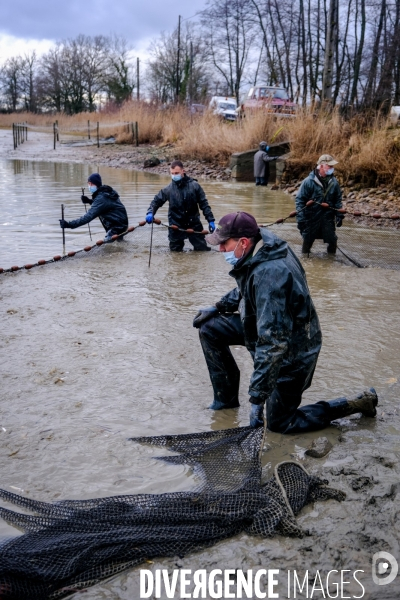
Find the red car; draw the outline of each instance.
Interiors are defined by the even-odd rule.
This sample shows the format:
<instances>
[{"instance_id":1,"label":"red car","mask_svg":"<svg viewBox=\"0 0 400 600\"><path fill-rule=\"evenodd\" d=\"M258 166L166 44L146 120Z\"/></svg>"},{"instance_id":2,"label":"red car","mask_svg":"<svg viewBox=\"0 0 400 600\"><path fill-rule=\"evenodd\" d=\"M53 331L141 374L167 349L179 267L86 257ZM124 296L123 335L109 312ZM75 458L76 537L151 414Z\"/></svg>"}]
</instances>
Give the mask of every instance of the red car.
<instances>
[{"instance_id":1,"label":"red car","mask_svg":"<svg viewBox=\"0 0 400 600\"><path fill-rule=\"evenodd\" d=\"M245 109L264 108L271 113L276 113L285 116L294 116L298 105L290 100L287 91L283 88L264 85L258 86L252 87L249 91L246 98L243 103Z\"/></svg>"}]
</instances>

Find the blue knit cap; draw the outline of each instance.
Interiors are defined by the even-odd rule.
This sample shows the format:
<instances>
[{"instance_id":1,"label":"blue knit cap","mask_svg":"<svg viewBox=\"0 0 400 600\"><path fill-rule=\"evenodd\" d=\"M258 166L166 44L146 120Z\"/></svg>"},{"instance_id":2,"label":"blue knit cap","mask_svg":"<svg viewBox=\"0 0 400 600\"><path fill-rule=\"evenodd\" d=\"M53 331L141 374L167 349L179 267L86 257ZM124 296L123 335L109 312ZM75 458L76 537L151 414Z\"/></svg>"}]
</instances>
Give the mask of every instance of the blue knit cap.
<instances>
[{"instance_id":1,"label":"blue knit cap","mask_svg":"<svg viewBox=\"0 0 400 600\"><path fill-rule=\"evenodd\" d=\"M92 173L88 178L88 182L90 182L97 187L101 187L102 185L102 181L101 177L99 173Z\"/></svg>"}]
</instances>

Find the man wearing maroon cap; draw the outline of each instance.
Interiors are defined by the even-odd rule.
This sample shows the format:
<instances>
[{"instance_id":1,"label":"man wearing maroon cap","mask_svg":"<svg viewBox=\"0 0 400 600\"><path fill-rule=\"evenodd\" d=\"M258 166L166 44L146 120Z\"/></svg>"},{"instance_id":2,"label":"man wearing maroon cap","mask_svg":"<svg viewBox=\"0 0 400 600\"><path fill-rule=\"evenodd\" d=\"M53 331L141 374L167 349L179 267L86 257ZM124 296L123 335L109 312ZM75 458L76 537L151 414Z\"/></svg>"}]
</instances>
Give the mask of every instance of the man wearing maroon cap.
<instances>
[{"instance_id":1,"label":"man wearing maroon cap","mask_svg":"<svg viewBox=\"0 0 400 600\"><path fill-rule=\"evenodd\" d=\"M260 229L252 215L244 212L226 214L219 222L214 233L205 238L210 245L218 245L225 258L233 267L229 274L236 280L237 286L212 307L200 310L192 323L198 330L214 393L214 400L210 408L215 410L239 407L238 399L240 372L228 346L244 344L252 355L254 366L249 389L251 408L250 425L254 427L263 425L263 407L266 402L267 425L270 430L283 433L294 433L320 429L327 426L333 420L355 413L370 417L376 416L377 394L372 388L351 399L341 398L300 407L303 392L310 386L321 347L322 339L319 321L308 288L304 271L299 261L287 244L267 229Z\"/></svg>"}]
</instances>

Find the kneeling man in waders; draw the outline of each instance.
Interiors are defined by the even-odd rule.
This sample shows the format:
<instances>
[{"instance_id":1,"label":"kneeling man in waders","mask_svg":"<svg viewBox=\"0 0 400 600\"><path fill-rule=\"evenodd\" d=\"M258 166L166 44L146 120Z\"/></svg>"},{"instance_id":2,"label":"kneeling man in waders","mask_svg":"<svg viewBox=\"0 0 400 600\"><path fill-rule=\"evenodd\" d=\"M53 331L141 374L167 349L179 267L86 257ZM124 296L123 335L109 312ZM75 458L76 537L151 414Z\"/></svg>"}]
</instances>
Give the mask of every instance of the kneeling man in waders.
<instances>
[{"instance_id":1,"label":"kneeling man in waders","mask_svg":"<svg viewBox=\"0 0 400 600\"><path fill-rule=\"evenodd\" d=\"M338 162L332 156L325 154L318 159L316 167L302 183L296 198L297 225L303 238L302 252L308 255L315 240L321 239L328 244L327 249L328 254L335 254L337 247L337 237L335 233L335 221L337 227L341 227L344 215L331 209L340 209L342 205L342 193L338 182L334 175L334 167ZM309 200L315 200L308 208L306 205ZM321 203L326 203L330 207L322 207Z\"/></svg>"},{"instance_id":2,"label":"kneeling man in waders","mask_svg":"<svg viewBox=\"0 0 400 600\"><path fill-rule=\"evenodd\" d=\"M92 200L82 194L81 199L84 204L92 205L85 215L72 221L60 220L60 224L61 228L69 228L74 229L82 226L90 222L98 216L106 232L104 240L106 242L110 241L113 235L121 234L127 231L128 227L128 219L127 212L119 197L118 193L114 189L109 186L102 184L101 176L97 173L94 173L88 177L88 187L89 191L92 195ZM122 236L117 240L122 241Z\"/></svg>"},{"instance_id":3,"label":"kneeling man in waders","mask_svg":"<svg viewBox=\"0 0 400 600\"><path fill-rule=\"evenodd\" d=\"M250 426L263 426L263 410L266 403L267 428L282 433L296 433L322 429L333 420L355 413L370 417L375 417L378 398L373 388L351 399L343 398L300 406L303 392L310 387L321 346L322 338L318 317L309 292L305 274L300 262L286 243L267 229L259 228L253 216L243 211L226 215L220 220L215 232L207 237L209 245L218 245L226 260L233 268L229 274L236 280L237 286L213 306L199 311L192 323L198 330L214 393L214 400L210 408L216 410L239 407L238 397L240 373L229 346L245 345L253 358L254 366L249 389L251 407Z\"/></svg>"},{"instance_id":4,"label":"kneeling man in waders","mask_svg":"<svg viewBox=\"0 0 400 600\"><path fill-rule=\"evenodd\" d=\"M182 230L192 229L199 232L204 229L200 219L199 207L208 223L210 233L215 230L215 220L204 191L198 182L186 175L181 161L176 160L171 163L170 170L172 182L156 195L150 205L146 215L146 222L151 224L158 209L168 201L169 205L168 215L169 225L177 226ZM187 237L196 251L210 251L204 239L204 235L195 234L177 230L169 229L168 237L170 250L178 252L184 249L184 241Z\"/></svg>"}]
</instances>

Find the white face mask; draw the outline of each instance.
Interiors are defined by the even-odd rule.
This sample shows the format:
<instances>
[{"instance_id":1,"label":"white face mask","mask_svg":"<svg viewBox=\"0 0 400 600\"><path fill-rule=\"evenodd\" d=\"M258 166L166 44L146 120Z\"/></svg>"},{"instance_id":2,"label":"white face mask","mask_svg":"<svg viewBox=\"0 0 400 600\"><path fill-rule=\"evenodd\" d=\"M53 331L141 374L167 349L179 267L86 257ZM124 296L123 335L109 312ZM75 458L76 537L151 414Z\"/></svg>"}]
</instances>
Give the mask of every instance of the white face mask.
<instances>
[{"instance_id":1,"label":"white face mask","mask_svg":"<svg viewBox=\"0 0 400 600\"><path fill-rule=\"evenodd\" d=\"M242 255L239 259L235 256L235 252L240 242L240 240L239 240L234 250L233 251L223 252L224 258L227 262L233 266L235 266L238 261L244 256L244 248L243 251Z\"/></svg>"}]
</instances>

